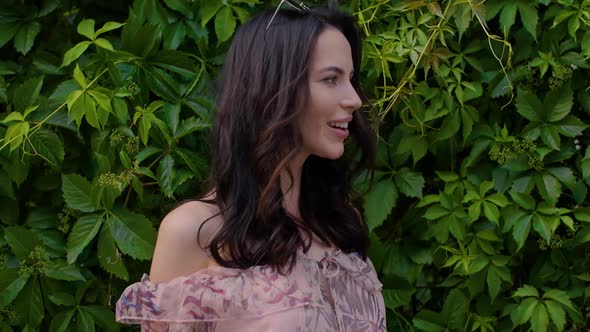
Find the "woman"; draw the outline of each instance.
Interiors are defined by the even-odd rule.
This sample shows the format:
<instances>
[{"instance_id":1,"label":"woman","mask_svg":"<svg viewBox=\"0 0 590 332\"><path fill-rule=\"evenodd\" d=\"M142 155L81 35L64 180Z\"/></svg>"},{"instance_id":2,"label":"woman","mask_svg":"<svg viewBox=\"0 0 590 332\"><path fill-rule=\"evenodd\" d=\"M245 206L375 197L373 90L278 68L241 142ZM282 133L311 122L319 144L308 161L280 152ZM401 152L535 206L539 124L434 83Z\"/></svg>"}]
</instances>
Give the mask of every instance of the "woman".
<instances>
[{"instance_id":1,"label":"woman","mask_svg":"<svg viewBox=\"0 0 590 332\"><path fill-rule=\"evenodd\" d=\"M350 203L351 181L355 171L370 164L374 155L374 137L360 108L358 76L361 49L353 17L340 12L326 9L312 9L301 5L294 10L269 11L255 17L239 29L227 54L222 73L215 132L212 183L209 194L201 199L182 204L167 215L161 224L149 277L127 288L117 304L117 320L126 323L141 323L145 331L385 331L385 312L380 283L373 267L366 255L368 238L359 214ZM354 139L356 150L344 152L345 140L349 135Z\"/></svg>"}]
</instances>

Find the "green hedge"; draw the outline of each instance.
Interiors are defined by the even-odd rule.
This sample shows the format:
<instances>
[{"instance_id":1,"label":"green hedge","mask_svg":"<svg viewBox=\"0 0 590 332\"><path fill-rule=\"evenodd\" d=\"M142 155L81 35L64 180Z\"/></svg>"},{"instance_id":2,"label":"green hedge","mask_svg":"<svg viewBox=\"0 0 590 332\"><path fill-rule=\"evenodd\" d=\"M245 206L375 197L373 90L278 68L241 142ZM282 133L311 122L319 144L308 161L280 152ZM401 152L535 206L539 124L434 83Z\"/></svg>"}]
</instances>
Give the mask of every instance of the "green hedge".
<instances>
[{"instance_id":1,"label":"green hedge","mask_svg":"<svg viewBox=\"0 0 590 332\"><path fill-rule=\"evenodd\" d=\"M372 187L360 178L357 187L369 190L362 207L372 238L371 256L383 281L389 331L587 331L590 327L590 207L587 197L590 180L590 138L585 130L590 126L590 0L353 0L340 5L356 15L365 34L362 81L375 106L371 119L379 131L378 169ZM177 201L202 191L208 174L209 130L214 110L212 88L235 28L268 5L256 0L140 0L129 3L99 2L7 0L0 7L0 327L4 331L85 331L122 329L114 321L113 306L121 291L148 270L159 220Z\"/></svg>"}]
</instances>

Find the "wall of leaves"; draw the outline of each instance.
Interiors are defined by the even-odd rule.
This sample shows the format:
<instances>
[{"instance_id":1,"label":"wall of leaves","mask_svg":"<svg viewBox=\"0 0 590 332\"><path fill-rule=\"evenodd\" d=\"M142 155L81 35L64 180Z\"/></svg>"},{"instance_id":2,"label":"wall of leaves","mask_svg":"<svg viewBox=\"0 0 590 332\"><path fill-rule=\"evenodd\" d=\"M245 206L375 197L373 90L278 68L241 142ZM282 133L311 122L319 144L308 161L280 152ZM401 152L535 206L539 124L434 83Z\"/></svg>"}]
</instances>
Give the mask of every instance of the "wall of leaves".
<instances>
[{"instance_id":1,"label":"wall of leaves","mask_svg":"<svg viewBox=\"0 0 590 332\"><path fill-rule=\"evenodd\" d=\"M378 165L372 185L359 178L357 187L368 192L361 206L372 238L371 256L383 282L389 331L587 331L590 327L590 205L587 198L590 181L590 139L586 130L590 124L590 0L354 0L341 2L341 6L356 16L365 35L362 81L373 102L372 120L379 134ZM253 0L139 0L127 2L52 0L5 0L0 7L0 325L2 331L84 331L129 329L114 323L113 305L124 287L148 270L160 218L179 201L200 192L206 183L215 80L236 27L271 4Z\"/></svg>"}]
</instances>

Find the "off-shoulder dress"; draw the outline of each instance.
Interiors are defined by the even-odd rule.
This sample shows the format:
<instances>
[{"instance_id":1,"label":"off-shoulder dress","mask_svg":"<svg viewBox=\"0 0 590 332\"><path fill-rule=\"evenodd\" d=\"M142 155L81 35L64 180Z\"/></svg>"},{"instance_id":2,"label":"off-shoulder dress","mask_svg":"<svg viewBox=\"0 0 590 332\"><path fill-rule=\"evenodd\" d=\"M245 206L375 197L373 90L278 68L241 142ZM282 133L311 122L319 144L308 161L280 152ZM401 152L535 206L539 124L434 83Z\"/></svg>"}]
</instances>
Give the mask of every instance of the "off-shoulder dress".
<instances>
[{"instance_id":1,"label":"off-shoulder dress","mask_svg":"<svg viewBox=\"0 0 590 332\"><path fill-rule=\"evenodd\" d=\"M235 269L216 266L201 270L191 275L179 277L165 283L153 283L146 274L140 282L131 285L123 293L117 303L116 312L117 321L124 323L141 324L143 331L187 332L192 331L256 331L314 331L386 331L384 301L380 291L382 286L370 260L365 261L356 253L345 253L337 249L320 249L312 247L307 253L298 250L296 263L290 274L282 274L270 267L264 265L243 269Z\"/></svg>"}]
</instances>

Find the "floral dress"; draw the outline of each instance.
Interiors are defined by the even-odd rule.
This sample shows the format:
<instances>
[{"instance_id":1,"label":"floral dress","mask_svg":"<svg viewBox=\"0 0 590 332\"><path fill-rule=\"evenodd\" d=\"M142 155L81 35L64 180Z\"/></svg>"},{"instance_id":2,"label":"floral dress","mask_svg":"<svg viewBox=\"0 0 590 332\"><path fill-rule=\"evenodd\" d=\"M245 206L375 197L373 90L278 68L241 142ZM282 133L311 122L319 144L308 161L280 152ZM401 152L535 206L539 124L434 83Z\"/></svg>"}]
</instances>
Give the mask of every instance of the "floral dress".
<instances>
[{"instance_id":1,"label":"floral dress","mask_svg":"<svg viewBox=\"0 0 590 332\"><path fill-rule=\"evenodd\" d=\"M201 270L191 275L179 277L165 283L152 283L146 274L141 281L128 287L117 302L116 317L118 322L141 324L143 331L187 332L192 331L256 331L314 331L386 331L385 310L380 283L370 260L365 261L356 253L344 253L337 249L326 251L312 247L308 253L298 252L296 263L291 273L284 275L265 265L242 269L236 269L217 266Z\"/></svg>"}]
</instances>

